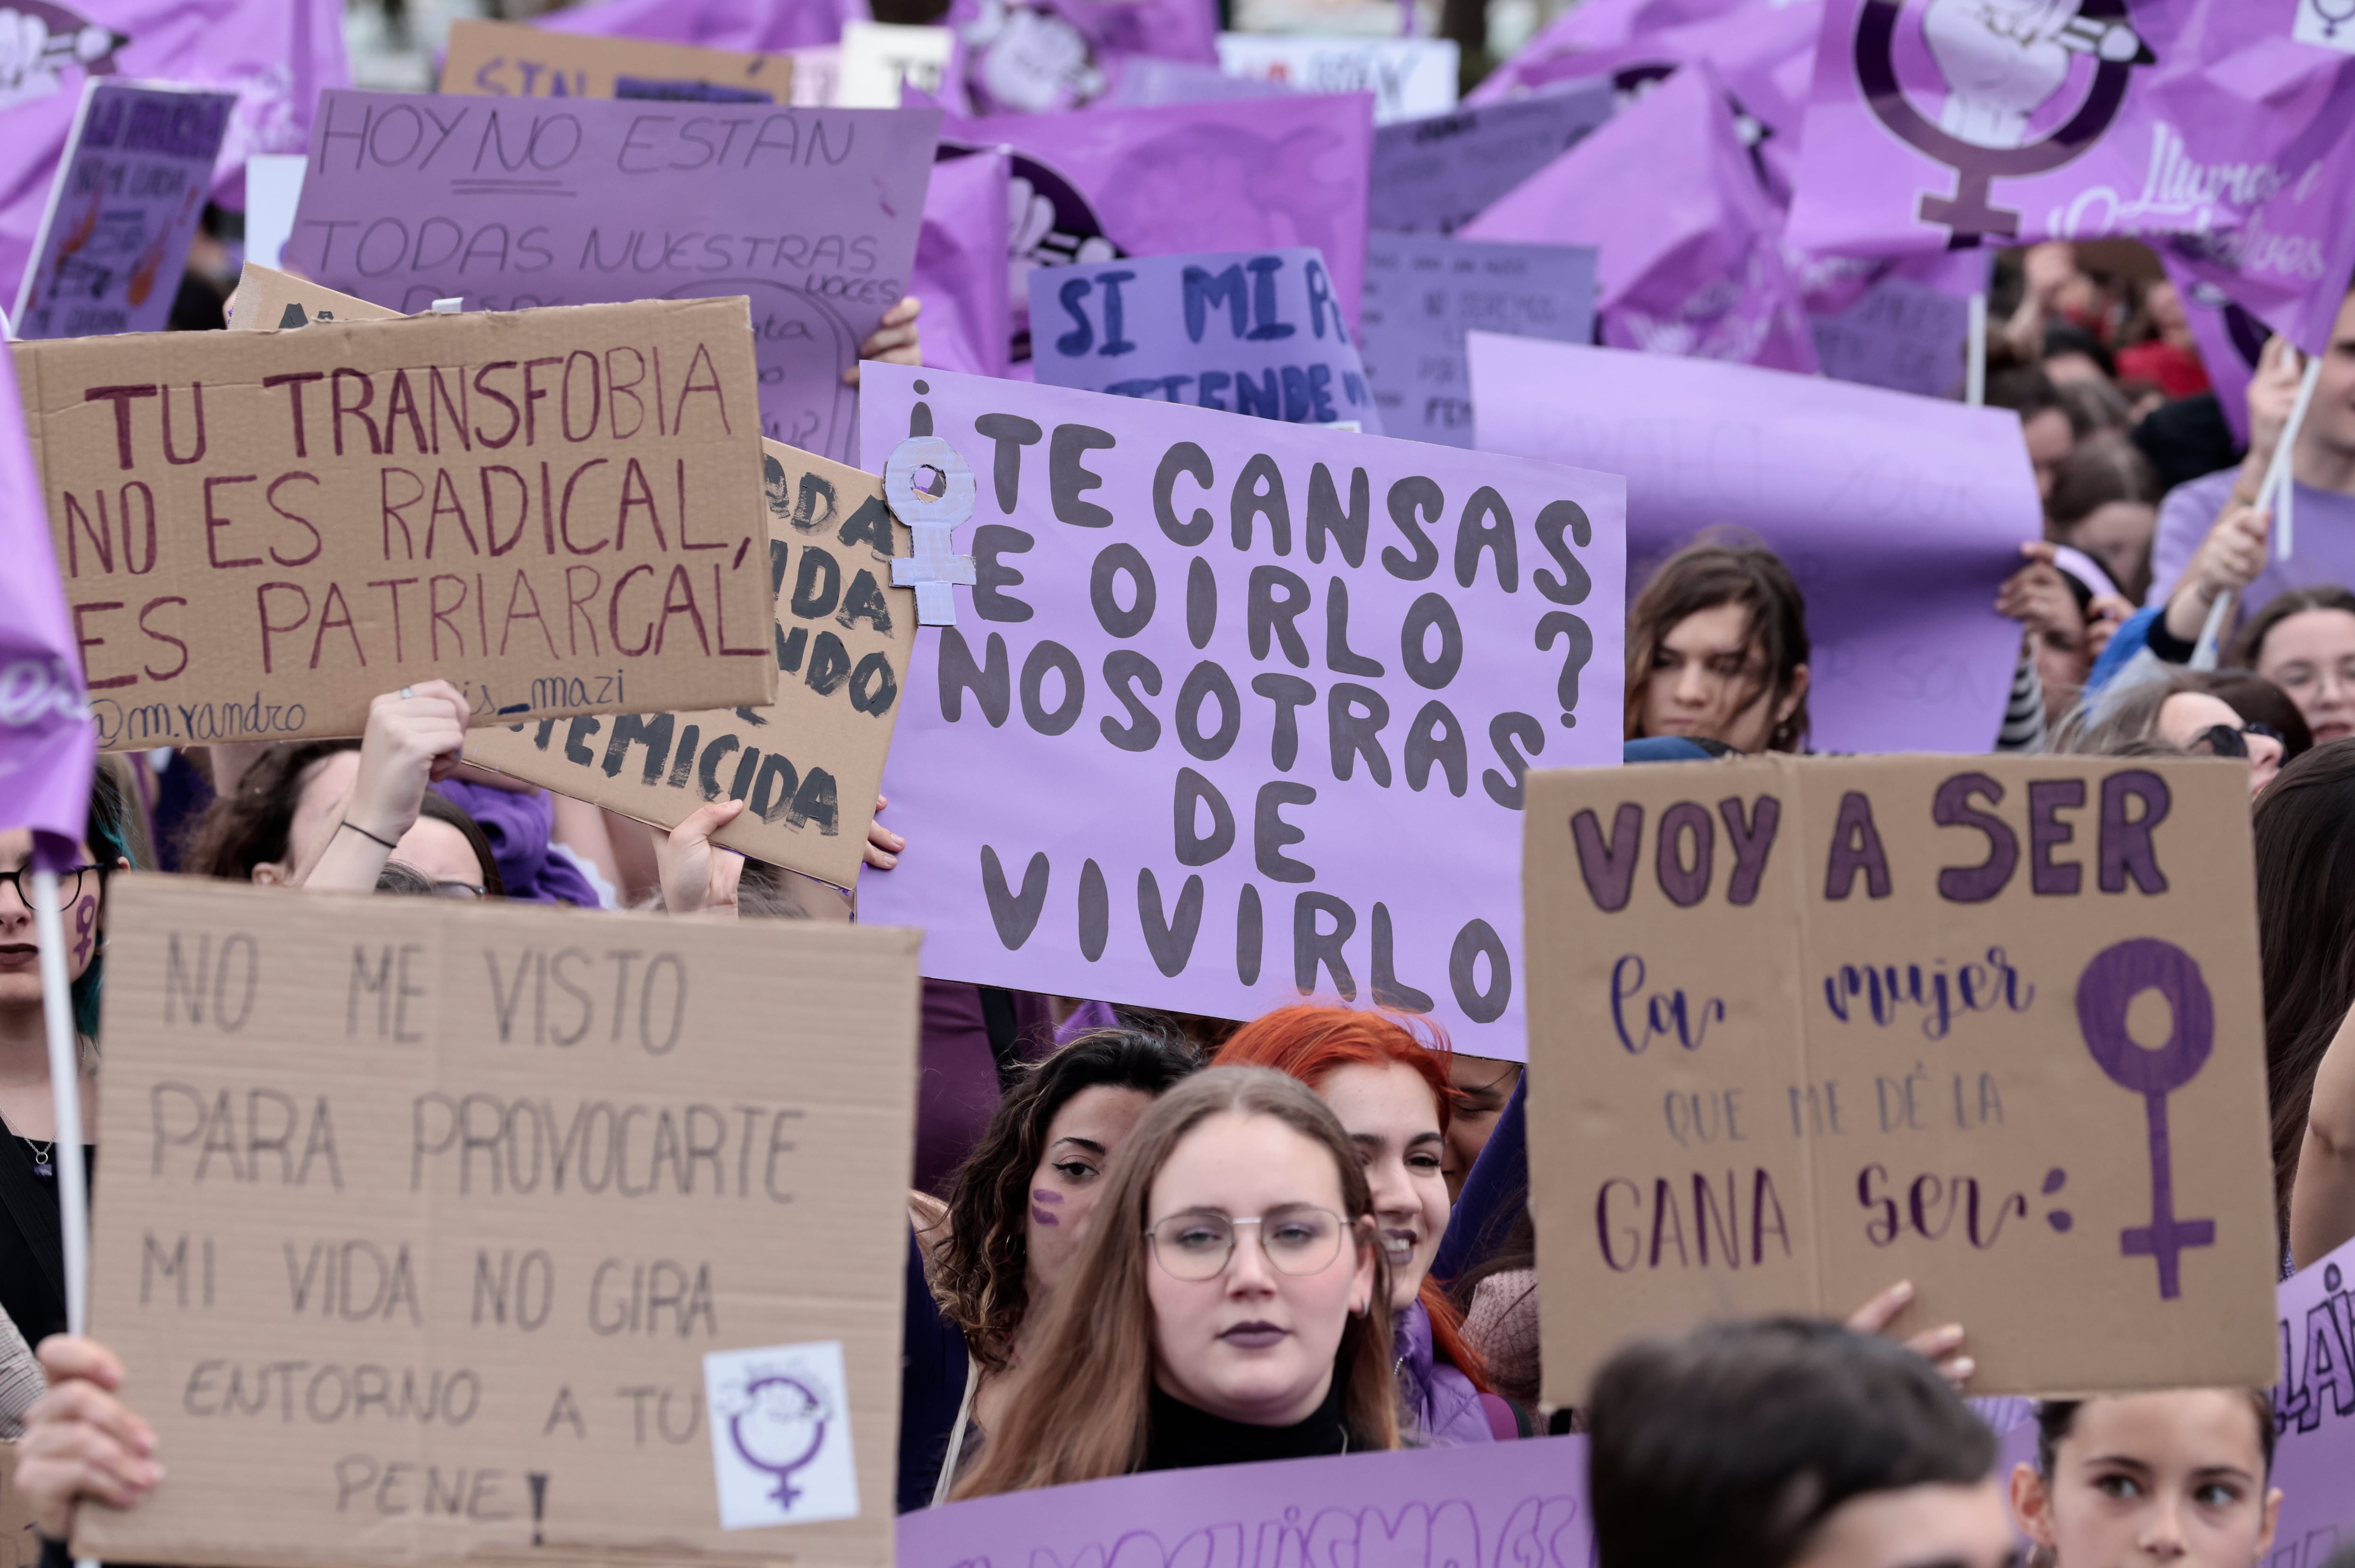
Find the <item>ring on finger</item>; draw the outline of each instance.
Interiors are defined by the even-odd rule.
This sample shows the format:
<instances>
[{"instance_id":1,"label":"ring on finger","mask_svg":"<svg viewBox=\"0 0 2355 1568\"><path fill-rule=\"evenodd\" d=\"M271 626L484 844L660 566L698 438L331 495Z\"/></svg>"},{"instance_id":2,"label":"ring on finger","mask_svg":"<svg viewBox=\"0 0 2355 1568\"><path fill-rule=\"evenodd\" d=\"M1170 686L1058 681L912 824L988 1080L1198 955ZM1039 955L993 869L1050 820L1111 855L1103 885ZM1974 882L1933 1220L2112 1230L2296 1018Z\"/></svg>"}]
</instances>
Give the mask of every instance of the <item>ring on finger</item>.
<instances>
[{"instance_id":1,"label":"ring on finger","mask_svg":"<svg viewBox=\"0 0 2355 1568\"><path fill-rule=\"evenodd\" d=\"M402 699L410 699L413 694L412 687L405 686L400 690L400 695Z\"/></svg>"}]
</instances>

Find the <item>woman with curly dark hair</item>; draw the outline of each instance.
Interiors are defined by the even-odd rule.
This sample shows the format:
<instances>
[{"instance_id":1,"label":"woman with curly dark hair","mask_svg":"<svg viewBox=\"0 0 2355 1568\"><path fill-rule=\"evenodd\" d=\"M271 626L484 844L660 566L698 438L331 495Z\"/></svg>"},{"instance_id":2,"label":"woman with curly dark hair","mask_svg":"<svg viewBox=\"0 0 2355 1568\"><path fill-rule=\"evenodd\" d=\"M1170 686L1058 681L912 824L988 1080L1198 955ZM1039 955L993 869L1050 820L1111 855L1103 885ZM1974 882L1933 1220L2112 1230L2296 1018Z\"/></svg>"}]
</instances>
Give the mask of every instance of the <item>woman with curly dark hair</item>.
<instances>
[{"instance_id":1,"label":"woman with curly dark hair","mask_svg":"<svg viewBox=\"0 0 2355 1568\"><path fill-rule=\"evenodd\" d=\"M941 1499L1022 1381L1026 1327L1039 1322L1070 1270L1112 1159L1152 1100L1202 1066L1195 1049L1182 1039L1133 1029L1105 1029L1081 1036L1022 1072L958 1174L945 1210L911 1238L898 1491L901 1512Z\"/></svg>"}]
</instances>

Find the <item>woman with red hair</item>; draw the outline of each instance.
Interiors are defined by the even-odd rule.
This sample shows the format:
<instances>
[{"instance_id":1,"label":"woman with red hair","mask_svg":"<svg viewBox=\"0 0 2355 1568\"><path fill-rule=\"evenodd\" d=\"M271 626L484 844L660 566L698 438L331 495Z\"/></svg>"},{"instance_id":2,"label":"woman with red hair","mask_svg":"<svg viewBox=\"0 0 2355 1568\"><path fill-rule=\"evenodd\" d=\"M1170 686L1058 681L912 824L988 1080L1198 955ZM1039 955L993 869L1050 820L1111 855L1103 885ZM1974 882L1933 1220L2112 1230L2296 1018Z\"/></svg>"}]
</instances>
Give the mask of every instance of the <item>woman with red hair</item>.
<instances>
[{"instance_id":1,"label":"woman with red hair","mask_svg":"<svg viewBox=\"0 0 2355 1568\"><path fill-rule=\"evenodd\" d=\"M1307 1083L1334 1112L1363 1157L1390 1273L1403 1413L1413 1436L1428 1445L1485 1443L1520 1435L1512 1407L1488 1390L1485 1371L1461 1334L1461 1315L1429 1271L1450 1218L1450 1197L1442 1168L1452 1107L1448 1047L1434 1026L1416 1020L1433 1038L1427 1045L1398 1014L1305 1003L1273 1011L1240 1029L1220 1050L1215 1065L1269 1067Z\"/></svg>"}]
</instances>

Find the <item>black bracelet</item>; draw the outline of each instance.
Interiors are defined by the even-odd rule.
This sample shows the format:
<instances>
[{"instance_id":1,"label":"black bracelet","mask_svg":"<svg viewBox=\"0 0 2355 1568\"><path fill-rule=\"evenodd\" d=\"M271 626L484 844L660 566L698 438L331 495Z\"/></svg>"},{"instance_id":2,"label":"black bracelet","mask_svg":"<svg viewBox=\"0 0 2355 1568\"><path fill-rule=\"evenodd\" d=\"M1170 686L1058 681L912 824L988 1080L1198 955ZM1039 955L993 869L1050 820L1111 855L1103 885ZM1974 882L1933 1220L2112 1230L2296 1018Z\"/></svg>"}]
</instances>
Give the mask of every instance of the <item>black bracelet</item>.
<instances>
[{"instance_id":1,"label":"black bracelet","mask_svg":"<svg viewBox=\"0 0 2355 1568\"><path fill-rule=\"evenodd\" d=\"M382 837L347 819L339 824L342 827L349 829L391 851L397 850L397 844Z\"/></svg>"}]
</instances>

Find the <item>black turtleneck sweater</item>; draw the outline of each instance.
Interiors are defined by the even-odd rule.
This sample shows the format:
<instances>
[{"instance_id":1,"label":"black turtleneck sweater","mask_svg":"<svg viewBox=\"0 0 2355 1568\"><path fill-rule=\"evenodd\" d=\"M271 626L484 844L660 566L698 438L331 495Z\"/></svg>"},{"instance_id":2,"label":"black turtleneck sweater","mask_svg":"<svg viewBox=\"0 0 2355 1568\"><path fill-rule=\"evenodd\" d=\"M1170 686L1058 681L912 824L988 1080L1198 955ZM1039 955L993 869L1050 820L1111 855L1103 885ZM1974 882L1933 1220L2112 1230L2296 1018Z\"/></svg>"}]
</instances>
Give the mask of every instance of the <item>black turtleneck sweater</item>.
<instances>
[{"instance_id":1,"label":"black turtleneck sweater","mask_svg":"<svg viewBox=\"0 0 2355 1568\"><path fill-rule=\"evenodd\" d=\"M1337 1375L1323 1403L1304 1421L1288 1426L1262 1426L1233 1422L1199 1410L1154 1387L1150 1394L1146 1452L1141 1470L1151 1471L1330 1456L1348 1451L1348 1443L1342 1411L1342 1380Z\"/></svg>"}]
</instances>

